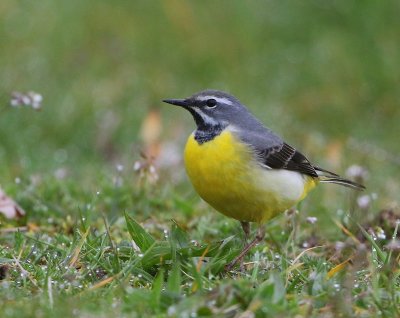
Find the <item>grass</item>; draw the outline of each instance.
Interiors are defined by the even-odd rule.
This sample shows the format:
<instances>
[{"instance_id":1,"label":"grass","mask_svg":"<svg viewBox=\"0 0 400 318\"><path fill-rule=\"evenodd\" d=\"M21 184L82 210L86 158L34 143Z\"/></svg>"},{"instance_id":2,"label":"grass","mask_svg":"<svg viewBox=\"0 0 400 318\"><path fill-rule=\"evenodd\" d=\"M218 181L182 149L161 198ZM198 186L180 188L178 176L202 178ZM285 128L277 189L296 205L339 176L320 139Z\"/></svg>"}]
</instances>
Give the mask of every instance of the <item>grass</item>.
<instances>
[{"instance_id":1,"label":"grass","mask_svg":"<svg viewBox=\"0 0 400 318\"><path fill-rule=\"evenodd\" d=\"M400 316L399 225L398 175L400 150L398 140L399 106L398 1L273 2L265 3L234 1L105 2L89 0L58 3L4 0L0 5L2 49L0 59L0 181L2 189L25 209L27 216L13 221L0 216L0 306L3 317L100 316L211 317L393 317ZM188 115L160 104L160 99L186 96L203 88L225 89L236 95L264 122L320 165L345 175L350 165L360 165L367 190L361 193L326 185L317 188L298 206L268 223L266 240L254 248L245 260L245 269L225 272L222 267L241 250L243 236L239 224L216 213L199 199L188 182L182 164L183 142L194 126ZM13 92L25 92L34 91L43 95L42 110L37 112L28 107L10 108L9 103ZM141 152L158 154L155 161L142 158Z\"/></svg>"},{"instance_id":2,"label":"grass","mask_svg":"<svg viewBox=\"0 0 400 318\"><path fill-rule=\"evenodd\" d=\"M82 192L71 196L76 200L55 204L70 186L65 186L64 181L46 180L47 197L42 201L34 196L29 198L41 213L39 220L18 220L22 228L8 226L2 229L0 259L2 264L1 301L6 317L63 315L68 316L170 316L174 317L209 316L237 317L249 314L262 317L267 315L338 316L375 316L392 317L398 315L399 290L398 249L389 243L397 237L398 221L385 227L386 238L376 237L374 232L365 232L366 224L357 231L357 224L345 215L331 215L330 225L335 227L335 241L323 237L323 230L318 227L319 220L312 224L293 211L268 223L267 240L255 248L246 260L245 270L224 271L224 265L240 252L242 235L238 224L221 216L207 212L204 216L202 205L192 205L172 188L149 188L149 184L132 184L130 176L122 176L118 187L106 178L97 185L99 193ZM374 221L373 228L384 225ZM122 212L112 215L113 208ZM173 215L180 221L173 221ZM59 211L52 208L53 203Z\"/></svg>"}]
</instances>

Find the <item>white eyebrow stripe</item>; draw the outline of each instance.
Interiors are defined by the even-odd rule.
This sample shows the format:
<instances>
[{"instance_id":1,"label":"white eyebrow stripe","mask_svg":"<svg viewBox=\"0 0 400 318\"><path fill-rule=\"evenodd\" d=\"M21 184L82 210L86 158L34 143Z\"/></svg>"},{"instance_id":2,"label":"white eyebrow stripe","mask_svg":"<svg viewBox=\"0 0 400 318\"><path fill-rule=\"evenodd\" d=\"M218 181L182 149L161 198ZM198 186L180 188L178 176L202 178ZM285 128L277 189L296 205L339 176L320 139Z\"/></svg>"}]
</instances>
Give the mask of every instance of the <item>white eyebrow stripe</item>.
<instances>
[{"instance_id":1,"label":"white eyebrow stripe","mask_svg":"<svg viewBox=\"0 0 400 318\"><path fill-rule=\"evenodd\" d=\"M209 95L205 96L200 96L196 98L196 99L200 101L204 101L210 99L215 99L218 103L229 104L227 105L232 105L232 101L231 101L227 98L221 97L217 97L212 95Z\"/></svg>"}]
</instances>

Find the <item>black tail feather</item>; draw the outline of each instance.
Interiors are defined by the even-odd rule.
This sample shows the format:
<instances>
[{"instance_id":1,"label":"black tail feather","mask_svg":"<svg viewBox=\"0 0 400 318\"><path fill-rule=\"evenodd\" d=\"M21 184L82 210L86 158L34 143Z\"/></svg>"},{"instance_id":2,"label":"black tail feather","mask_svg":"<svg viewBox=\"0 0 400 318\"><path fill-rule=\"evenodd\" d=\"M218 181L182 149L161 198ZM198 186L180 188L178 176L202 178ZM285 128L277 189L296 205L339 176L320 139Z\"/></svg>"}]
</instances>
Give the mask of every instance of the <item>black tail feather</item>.
<instances>
[{"instance_id":1,"label":"black tail feather","mask_svg":"<svg viewBox=\"0 0 400 318\"><path fill-rule=\"evenodd\" d=\"M362 185L358 183L342 178L338 176L330 177L332 176L322 176L318 179L323 183L333 183L348 187L354 189L361 191L366 189L365 186Z\"/></svg>"},{"instance_id":2,"label":"black tail feather","mask_svg":"<svg viewBox=\"0 0 400 318\"><path fill-rule=\"evenodd\" d=\"M328 170L321 168L317 166L314 166L314 169L318 172L316 173L321 172L326 173L331 176L336 177L340 177L339 175Z\"/></svg>"}]
</instances>

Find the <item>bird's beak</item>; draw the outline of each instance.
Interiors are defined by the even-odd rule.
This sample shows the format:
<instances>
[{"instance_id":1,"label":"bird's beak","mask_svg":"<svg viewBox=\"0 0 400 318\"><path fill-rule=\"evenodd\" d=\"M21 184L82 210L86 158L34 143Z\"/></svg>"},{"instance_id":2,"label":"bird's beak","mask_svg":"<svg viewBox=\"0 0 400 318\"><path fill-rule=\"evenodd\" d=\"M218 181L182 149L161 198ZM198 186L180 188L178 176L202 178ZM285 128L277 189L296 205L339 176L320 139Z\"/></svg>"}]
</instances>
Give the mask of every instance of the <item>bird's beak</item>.
<instances>
[{"instance_id":1,"label":"bird's beak","mask_svg":"<svg viewBox=\"0 0 400 318\"><path fill-rule=\"evenodd\" d=\"M186 108L190 106L189 102L185 99L164 99L163 102L174 105L179 106Z\"/></svg>"}]
</instances>

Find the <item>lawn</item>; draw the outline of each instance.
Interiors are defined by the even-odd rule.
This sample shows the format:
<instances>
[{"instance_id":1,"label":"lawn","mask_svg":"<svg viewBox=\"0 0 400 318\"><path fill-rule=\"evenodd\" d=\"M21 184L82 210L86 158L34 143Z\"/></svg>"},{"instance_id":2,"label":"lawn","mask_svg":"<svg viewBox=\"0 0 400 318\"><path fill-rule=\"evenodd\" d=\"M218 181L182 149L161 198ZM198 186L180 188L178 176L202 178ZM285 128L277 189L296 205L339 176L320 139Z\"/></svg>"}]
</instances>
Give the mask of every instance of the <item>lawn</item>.
<instances>
[{"instance_id":1,"label":"lawn","mask_svg":"<svg viewBox=\"0 0 400 318\"><path fill-rule=\"evenodd\" d=\"M400 119L400 55L398 1L241 1L237 0L169 1L25 1L3 0L0 5L0 188L26 212L22 217L7 218L0 212L0 317L329 317L400 317L399 223L400 163L399 123ZM182 159L185 140L194 128L193 120L186 112L160 102L166 98L182 98L206 88L225 90L235 95L267 125L304 153L318 165L363 182L368 189L359 193L334 185L320 185L300 204L266 224L267 236L246 258L244 267L225 272L223 266L241 251L243 236L239 223L215 212L199 198L186 177ZM39 110L23 103L30 91L43 97Z\"/></svg>"}]
</instances>

